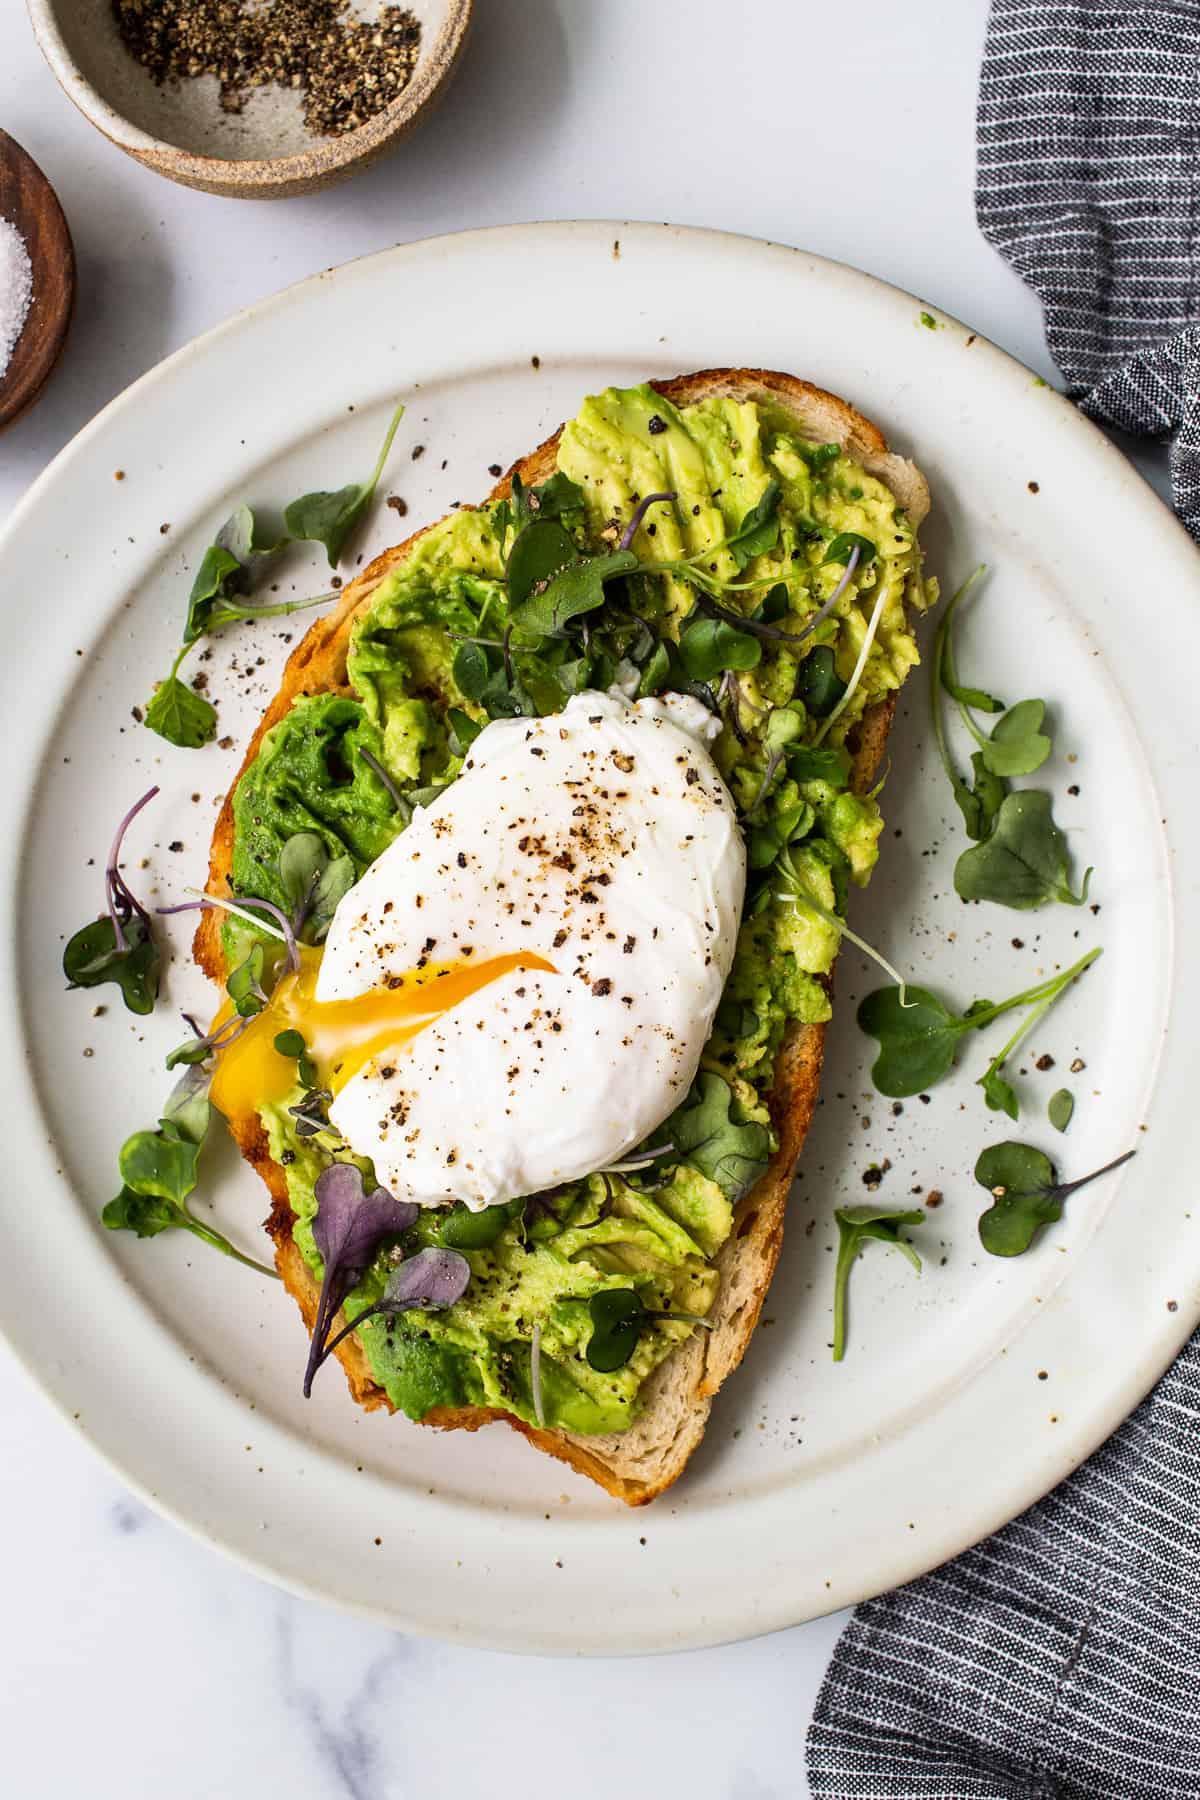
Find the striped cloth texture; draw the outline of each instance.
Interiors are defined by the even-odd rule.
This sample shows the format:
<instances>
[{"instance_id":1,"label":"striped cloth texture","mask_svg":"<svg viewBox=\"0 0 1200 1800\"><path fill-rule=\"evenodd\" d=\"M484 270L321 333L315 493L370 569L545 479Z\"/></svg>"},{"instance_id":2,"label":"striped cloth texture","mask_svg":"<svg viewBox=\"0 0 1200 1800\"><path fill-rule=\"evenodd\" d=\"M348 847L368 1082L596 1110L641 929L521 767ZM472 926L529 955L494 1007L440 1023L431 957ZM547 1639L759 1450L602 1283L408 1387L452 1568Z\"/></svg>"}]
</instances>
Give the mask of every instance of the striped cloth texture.
<instances>
[{"instance_id":1,"label":"striped cloth texture","mask_svg":"<svg viewBox=\"0 0 1200 1800\"><path fill-rule=\"evenodd\" d=\"M984 234L1036 292L1043 304L1048 345L1074 399L1093 419L1132 434L1168 439L1175 508L1193 536L1200 538L1200 9L1199 0L993 0L985 48L977 120L977 216Z\"/></svg>"},{"instance_id":2,"label":"striped cloth texture","mask_svg":"<svg viewBox=\"0 0 1200 1800\"><path fill-rule=\"evenodd\" d=\"M910 1586L860 1606L839 1643L818 1700L807 1746L807 1774L815 1800L1200 1800L1200 1338L1195 1339L1128 1422L1065 1483L1000 1533ZM1169 439L1175 506L1194 536L1200 537L1200 0L992 0L979 99L977 210L983 232L1041 296L1051 351L1081 407L1096 419L1125 431Z\"/></svg>"}]
</instances>

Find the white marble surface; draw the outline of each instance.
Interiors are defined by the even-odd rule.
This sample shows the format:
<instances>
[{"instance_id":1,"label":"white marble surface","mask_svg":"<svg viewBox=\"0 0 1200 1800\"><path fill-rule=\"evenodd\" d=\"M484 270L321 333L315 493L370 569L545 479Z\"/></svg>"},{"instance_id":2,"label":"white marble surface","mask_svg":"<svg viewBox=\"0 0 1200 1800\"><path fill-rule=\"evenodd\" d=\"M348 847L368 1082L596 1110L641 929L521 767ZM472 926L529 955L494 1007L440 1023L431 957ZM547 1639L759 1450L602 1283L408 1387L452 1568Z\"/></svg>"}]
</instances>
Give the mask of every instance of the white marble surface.
<instances>
[{"instance_id":1,"label":"white marble surface","mask_svg":"<svg viewBox=\"0 0 1200 1800\"><path fill-rule=\"evenodd\" d=\"M870 269L955 312L1050 377L1036 303L978 236L971 207L973 103L986 0L862 0L852 12L767 0L752 8L701 0L477 0L479 22L459 82L437 116L390 160L342 190L269 206L214 199L175 188L129 162L84 124L44 68L18 0L0 8L0 122L39 160L58 189L76 236L79 308L63 366L40 404L0 441L0 519L59 448L101 405L162 356L236 308L322 267L400 240L486 223L573 216L631 216L712 225L796 243ZM196 1800L280 1790L299 1800L382 1800L489 1792L535 1800L637 1789L736 1800L803 1794L803 1734L842 1619L823 1620L761 1642L658 1660L556 1665L408 1640L278 1593L157 1519L55 1417L0 1348L0 1406L6 1427L0 1493L5 1582L0 1708L6 1792L48 1800L75 1793ZM35 1203L10 1180L7 1205Z\"/></svg>"}]
</instances>

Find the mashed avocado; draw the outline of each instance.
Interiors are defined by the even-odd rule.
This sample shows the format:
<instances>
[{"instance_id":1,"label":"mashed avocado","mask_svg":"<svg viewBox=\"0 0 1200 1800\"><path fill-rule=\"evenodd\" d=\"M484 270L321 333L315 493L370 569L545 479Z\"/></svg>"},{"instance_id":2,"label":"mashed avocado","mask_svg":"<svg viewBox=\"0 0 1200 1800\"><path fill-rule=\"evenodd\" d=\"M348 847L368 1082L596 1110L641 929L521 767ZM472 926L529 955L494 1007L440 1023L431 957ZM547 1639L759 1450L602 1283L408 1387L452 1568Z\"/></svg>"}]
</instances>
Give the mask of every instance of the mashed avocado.
<instances>
[{"instance_id":1,"label":"mashed avocado","mask_svg":"<svg viewBox=\"0 0 1200 1800\"><path fill-rule=\"evenodd\" d=\"M348 661L350 694L303 697L269 734L235 792L234 889L286 905L278 856L293 833L314 832L361 873L432 793L459 773L466 731L492 717L558 711L572 692L619 683L629 693L684 687L719 710L725 727L713 752L742 813L751 867L746 910L728 984L694 1092L658 1135L676 1151L641 1174L603 1174L472 1217L467 1242L457 1213L427 1212L400 1246L404 1252L445 1241L467 1255L473 1276L464 1297L446 1310L370 1319L359 1334L372 1369L394 1405L418 1419L435 1407L482 1403L534 1418L530 1365L534 1327L540 1328L542 1400L547 1423L582 1433L623 1430L636 1416L645 1379L692 1327L669 1320L644 1330L627 1364L604 1374L589 1365L590 1299L603 1289L634 1289L650 1311L705 1314L717 1291L715 1257L731 1231L735 1200L760 1170L774 1141L768 1104L775 1060L787 1023L829 1017L827 984L849 884L869 879L883 822L875 798L849 792L842 748L866 709L898 687L918 657L905 609L929 603L913 529L887 488L834 446L806 442L771 404L715 396L681 410L644 386L591 397L561 435L558 476L534 496L454 513L423 535L401 566L382 580L354 628ZM611 550L645 495L676 494L647 512L631 544L641 564L606 592L586 634L512 635L505 561L523 522L553 515L582 555ZM298 1247L319 1278L322 1264L313 1240L314 1186L330 1152L297 1136L288 1101L261 1109L274 1159L286 1167ZM384 1251L345 1305L351 1319L380 1296L391 1265ZM849 542L859 546L858 563L829 616L802 642L793 641L845 576ZM711 639L740 646L711 672L695 673ZM758 628L738 634L739 616Z\"/></svg>"}]
</instances>

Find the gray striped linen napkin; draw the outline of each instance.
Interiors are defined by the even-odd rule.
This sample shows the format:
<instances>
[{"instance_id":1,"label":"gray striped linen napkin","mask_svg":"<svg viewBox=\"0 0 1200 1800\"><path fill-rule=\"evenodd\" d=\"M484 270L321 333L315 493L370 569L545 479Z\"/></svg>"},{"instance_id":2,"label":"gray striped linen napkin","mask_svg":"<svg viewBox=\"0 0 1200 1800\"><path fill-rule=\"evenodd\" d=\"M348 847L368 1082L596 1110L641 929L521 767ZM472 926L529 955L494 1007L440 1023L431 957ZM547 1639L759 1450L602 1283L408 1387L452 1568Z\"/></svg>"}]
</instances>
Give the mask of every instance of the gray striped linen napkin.
<instances>
[{"instance_id":1,"label":"gray striped linen napkin","mask_svg":"<svg viewBox=\"0 0 1200 1800\"><path fill-rule=\"evenodd\" d=\"M1051 1495L993 1537L924 1579L859 1607L835 1651L808 1736L808 1776L815 1800L1200 1800L1200 1336L1115 1436ZM1200 0L992 0L979 100L977 210L981 228L1043 299L1048 343L1073 396L1092 417L1128 432L1170 438L1175 507L1195 537L1200 529Z\"/></svg>"}]
</instances>

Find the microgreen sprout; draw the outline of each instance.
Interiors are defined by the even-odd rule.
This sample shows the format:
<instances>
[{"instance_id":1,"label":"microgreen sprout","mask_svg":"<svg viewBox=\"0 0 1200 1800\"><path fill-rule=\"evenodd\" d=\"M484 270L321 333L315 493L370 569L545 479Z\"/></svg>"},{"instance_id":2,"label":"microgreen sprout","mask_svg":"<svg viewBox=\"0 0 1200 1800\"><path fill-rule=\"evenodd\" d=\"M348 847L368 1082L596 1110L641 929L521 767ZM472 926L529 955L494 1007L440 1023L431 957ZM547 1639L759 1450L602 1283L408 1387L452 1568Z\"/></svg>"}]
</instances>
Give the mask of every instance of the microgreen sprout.
<instances>
[{"instance_id":1,"label":"microgreen sprout","mask_svg":"<svg viewBox=\"0 0 1200 1800\"><path fill-rule=\"evenodd\" d=\"M149 914L131 890L119 868L122 847L130 824L160 791L156 784L138 799L117 825L105 870L106 914L73 933L63 951L62 968L70 987L91 988L111 981L120 986L126 1009L143 1016L152 1012L158 993L160 959Z\"/></svg>"},{"instance_id":2,"label":"microgreen sprout","mask_svg":"<svg viewBox=\"0 0 1200 1800\"><path fill-rule=\"evenodd\" d=\"M677 493L674 491L653 493L644 497L638 504L618 542L617 548L621 551L629 550L637 531L643 523L646 513L653 504L670 503L677 499Z\"/></svg>"},{"instance_id":3,"label":"microgreen sprout","mask_svg":"<svg viewBox=\"0 0 1200 1800\"><path fill-rule=\"evenodd\" d=\"M186 1202L197 1185L200 1154L211 1122L210 1077L201 1067L190 1067L169 1095L157 1129L138 1131L127 1139L118 1157L122 1191L102 1210L102 1223L110 1230L131 1230L140 1238L152 1237L171 1229L183 1229L241 1264L274 1279L277 1271L240 1252L222 1233L192 1213Z\"/></svg>"},{"instance_id":4,"label":"microgreen sprout","mask_svg":"<svg viewBox=\"0 0 1200 1800\"><path fill-rule=\"evenodd\" d=\"M839 1239L834 1288L834 1324L832 1354L834 1362L843 1360L845 1350L848 1283L851 1270L867 1241L874 1240L885 1242L900 1250L920 1275L921 1259L913 1246L899 1235L901 1227L914 1227L925 1222L926 1214L917 1210L897 1212L875 1209L866 1205L834 1210Z\"/></svg>"},{"instance_id":5,"label":"microgreen sprout","mask_svg":"<svg viewBox=\"0 0 1200 1800\"><path fill-rule=\"evenodd\" d=\"M413 809L389 773L370 750L360 746L358 753L361 759L381 783L390 798L397 813L406 823L411 821Z\"/></svg>"},{"instance_id":6,"label":"microgreen sprout","mask_svg":"<svg viewBox=\"0 0 1200 1800\"><path fill-rule=\"evenodd\" d=\"M889 597L888 587L882 586L874 604L862 645L850 680L844 692L824 719L814 737L814 745L818 746L841 714L845 711L861 681L877 632L882 613Z\"/></svg>"},{"instance_id":7,"label":"microgreen sprout","mask_svg":"<svg viewBox=\"0 0 1200 1800\"><path fill-rule=\"evenodd\" d=\"M1051 1005L1102 953L1096 947L1063 972L1000 1003L977 1000L961 1015L954 1014L938 997L922 987L909 987L906 1006L898 989L879 989L864 998L857 1013L860 1028L880 1041L880 1050L871 1072L876 1089L889 1097L904 1098L923 1092L948 1075L955 1061L960 1041L970 1032L982 1029L1003 1014L1023 1006L1035 1008L989 1066L980 1083L991 1105L1005 1109L997 1083L1002 1065L1026 1030L1046 1013Z\"/></svg>"},{"instance_id":8,"label":"microgreen sprout","mask_svg":"<svg viewBox=\"0 0 1200 1800\"><path fill-rule=\"evenodd\" d=\"M1012 1140L985 1149L975 1163L975 1179L992 1194L993 1203L979 1218L979 1236L984 1249L996 1256L1014 1256L1027 1250L1041 1226L1061 1219L1064 1201L1072 1193L1127 1162L1137 1153L1131 1149L1088 1175L1068 1182L1059 1182L1052 1159L1032 1146Z\"/></svg>"},{"instance_id":9,"label":"microgreen sprout","mask_svg":"<svg viewBox=\"0 0 1200 1800\"><path fill-rule=\"evenodd\" d=\"M642 1170L664 1157L675 1153L675 1146L671 1141L660 1145L632 1151L618 1161L608 1165L598 1173L602 1175L619 1175Z\"/></svg>"},{"instance_id":10,"label":"microgreen sprout","mask_svg":"<svg viewBox=\"0 0 1200 1800\"><path fill-rule=\"evenodd\" d=\"M284 944L287 951L287 966L294 971L300 967L299 950L292 924L283 910L272 902L256 898L245 898L239 902L212 895L197 889L189 888L184 891L193 897L188 901L155 909L162 915L172 915L191 910L215 909L227 912L252 928ZM277 921L276 925L269 924L266 919L255 916L259 909Z\"/></svg>"},{"instance_id":11,"label":"microgreen sprout","mask_svg":"<svg viewBox=\"0 0 1200 1800\"><path fill-rule=\"evenodd\" d=\"M471 1276L470 1264L459 1252L442 1248L426 1248L399 1264L388 1277L383 1298L362 1310L336 1335L330 1336L336 1316L383 1246L411 1229L421 1213L416 1203L396 1200L382 1187L366 1191L362 1172L354 1163L334 1162L318 1176L315 1186L317 1209L313 1221L313 1239L324 1263L323 1276L302 1390L308 1398L316 1371L347 1335L371 1318L412 1309L440 1309L453 1304L465 1291Z\"/></svg>"},{"instance_id":12,"label":"microgreen sprout","mask_svg":"<svg viewBox=\"0 0 1200 1800\"><path fill-rule=\"evenodd\" d=\"M855 932L839 914L826 907L809 892L795 866L789 848L785 846L776 863L775 871L786 886L774 896L785 904L801 906L812 912L867 956L893 978L897 985L896 990L880 990L896 993L898 1007L908 1009L913 1003L908 999L909 989L906 980L882 954Z\"/></svg>"},{"instance_id":13,"label":"microgreen sprout","mask_svg":"<svg viewBox=\"0 0 1200 1800\"><path fill-rule=\"evenodd\" d=\"M293 538L319 542L325 548L330 568L336 568L348 539L365 514L372 500L405 409L404 404L398 404L391 418L372 473L365 482L348 485L336 491L318 491L307 494L290 503L284 513L285 526Z\"/></svg>"},{"instance_id":14,"label":"microgreen sprout","mask_svg":"<svg viewBox=\"0 0 1200 1800\"><path fill-rule=\"evenodd\" d=\"M631 1288L601 1289L588 1301L592 1328L586 1352L588 1364L598 1372L609 1373L627 1365L645 1329L656 1322L677 1322L712 1331L713 1322L699 1315L676 1311L654 1310L647 1307L639 1294Z\"/></svg>"},{"instance_id":15,"label":"microgreen sprout","mask_svg":"<svg viewBox=\"0 0 1200 1800\"><path fill-rule=\"evenodd\" d=\"M539 1427L544 1427L546 1422L541 1377L542 1324L539 1320L533 1327L531 1339L530 1368L531 1393L535 1420Z\"/></svg>"}]
</instances>

